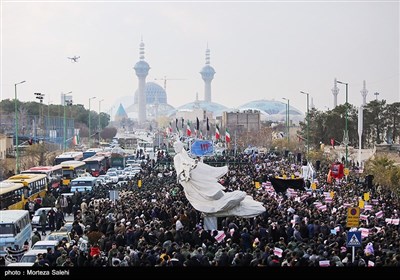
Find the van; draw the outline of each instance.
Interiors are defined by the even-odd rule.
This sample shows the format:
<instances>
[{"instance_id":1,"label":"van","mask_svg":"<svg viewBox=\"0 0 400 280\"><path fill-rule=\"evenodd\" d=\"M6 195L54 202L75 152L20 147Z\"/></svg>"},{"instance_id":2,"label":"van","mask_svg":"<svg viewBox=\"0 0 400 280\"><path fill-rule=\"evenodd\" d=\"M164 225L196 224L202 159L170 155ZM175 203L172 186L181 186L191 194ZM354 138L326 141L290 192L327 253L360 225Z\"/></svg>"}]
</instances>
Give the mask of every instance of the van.
<instances>
[{"instance_id":1,"label":"van","mask_svg":"<svg viewBox=\"0 0 400 280\"><path fill-rule=\"evenodd\" d=\"M15 250L20 250L23 246L26 241L30 242L32 232L32 228L29 213L27 210L0 210L0 256L6 256L6 249L9 247Z\"/></svg>"},{"instance_id":2,"label":"van","mask_svg":"<svg viewBox=\"0 0 400 280\"><path fill-rule=\"evenodd\" d=\"M71 187L70 193L75 193L76 191L81 192L91 192L94 187L96 186L97 178L95 177L79 177L77 178L72 180L70 185Z\"/></svg>"}]
</instances>

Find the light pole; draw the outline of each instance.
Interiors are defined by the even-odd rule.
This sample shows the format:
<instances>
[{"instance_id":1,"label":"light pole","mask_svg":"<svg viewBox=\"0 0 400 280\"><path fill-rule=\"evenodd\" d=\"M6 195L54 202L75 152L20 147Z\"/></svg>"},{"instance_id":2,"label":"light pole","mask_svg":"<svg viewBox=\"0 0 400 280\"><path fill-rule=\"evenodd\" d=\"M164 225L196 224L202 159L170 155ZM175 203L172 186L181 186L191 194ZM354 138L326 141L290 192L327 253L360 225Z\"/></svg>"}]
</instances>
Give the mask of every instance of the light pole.
<instances>
[{"instance_id":1,"label":"light pole","mask_svg":"<svg viewBox=\"0 0 400 280\"><path fill-rule=\"evenodd\" d=\"M88 139L88 148L91 148L91 134L90 136L91 130L91 100L96 98L97 97L93 97L89 98L89 113L88 128L89 132Z\"/></svg>"},{"instance_id":2,"label":"light pole","mask_svg":"<svg viewBox=\"0 0 400 280\"><path fill-rule=\"evenodd\" d=\"M66 150L66 112L65 108L66 98L67 95L72 93L72 91L69 92L64 94L63 92L62 96L63 94L63 126L64 130L63 135L63 152L67 151ZM68 104L70 103L69 101Z\"/></svg>"},{"instance_id":3,"label":"light pole","mask_svg":"<svg viewBox=\"0 0 400 280\"><path fill-rule=\"evenodd\" d=\"M38 124L39 130L41 125L42 125L42 131L44 131L43 110L43 101L45 94L39 93L34 93L36 100L37 98L40 102L39 109L39 119ZM43 137L43 132L42 135Z\"/></svg>"},{"instance_id":4,"label":"light pole","mask_svg":"<svg viewBox=\"0 0 400 280\"><path fill-rule=\"evenodd\" d=\"M289 99L283 97L282 99L285 100L287 100L287 104L286 117L286 121L287 137L287 141L289 145L290 134L289 136L290 119L289 116L290 116L289 113Z\"/></svg>"},{"instance_id":5,"label":"light pole","mask_svg":"<svg viewBox=\"0 0 400 280\"><path fill-rule=\"evenodd\" d=\"M309 158L309 93L302 91L300 91L300 93L308 95L307 96L307 162Z\"/></svg>"},{"instance_id":6,"label":"light pole","mask_svg":"<svg viewBox=\"0 0 400 280\"><path fill-rule=\"evenodd\" d=\"M346 105L345 112L345 133L344 137L345 151L345 166L347 169L348 161L348 146L349 142L348 133L348 83L337 81L337 83L344 84L346 87L346 102L345 107Z\"/></svg>"},{"instance_id":7,"label":"light pole","mask_svg":"<svg viewBox=\"0 0 400 280\"><path fill-rule=\"evenodd\" d=\"M101 107L101 102L105 100L104 99L100 99L102 100L99 100L99 107L98 122L98 145L100 148L100 137L101 139L100 135L101 125L100 119Z\"/></svg>"},{"instance_id":8,"label":"light pole","mask_svg":"<svg viewBox=\"0 0 400 280\"><path fill-rule=\"evenodd\" d=\"M14 102L15 108L15 135L16 153L16 167L15 174L19 174L19 153L18 134L18 116L17 97L17 85L27 82L25 80L18 83L14 84L15 88L15 98Z\"/></svg>"},{"instance_id":9,"label":"light pole","mask_svg":"<svg viewBox=\"0 0 400 280\"><path fill-rule=\"evenodd\" d=\"M378 101L378 98L379 92L375 92L374 94L376 97L376 101Z\"/></svg>"}]
</instances>

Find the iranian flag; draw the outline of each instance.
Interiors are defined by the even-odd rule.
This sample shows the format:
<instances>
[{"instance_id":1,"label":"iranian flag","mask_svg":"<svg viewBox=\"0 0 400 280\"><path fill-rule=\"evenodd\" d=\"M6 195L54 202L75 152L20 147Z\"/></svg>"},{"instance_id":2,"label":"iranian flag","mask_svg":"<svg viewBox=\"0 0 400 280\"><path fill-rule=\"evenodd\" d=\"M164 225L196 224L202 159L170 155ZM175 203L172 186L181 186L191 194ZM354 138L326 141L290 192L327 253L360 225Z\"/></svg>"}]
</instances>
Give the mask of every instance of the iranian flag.
<instances>
[{"instance_id":1,"label":"iranian flag","mask_svg":"<svg viewBox=\"0 0 400 280\"><path fill-rule=\"evenodd\" d=\"M191 136L191 132L190 123L188 120L187 125L187 136Z\"/></svg>"},{"instance_id":2,"label":"iranian flag","mask_svg":"<svg viewBox=\"0 0 400 280\"><path fill-rule=\"evenodd\" d=\"M74 145L78 145L79 143L79 136L77 135L75 135L72 140L72 142Z\"/></svg>"},{"instance_id":3,"label":"iranian flag","mask_svg":"<svg viewBox=\"0 0 400 280\"><path fill-rule=\"evenodd\" d=\"M226 143L230 143L231 139L230 134L227 128L226 127L225 137L225 141Z\"/></svg>"},{"instance_id":4,"label":"iranian flag","mask_svg":"<svg viewBox=\"0 0 400 280\"><path fill-rule=\"evenodd\" d=\"M218 125L216 125L215 137L217 141L218 140L220 139L220 134Z\"/></svg>"}]
</instances>

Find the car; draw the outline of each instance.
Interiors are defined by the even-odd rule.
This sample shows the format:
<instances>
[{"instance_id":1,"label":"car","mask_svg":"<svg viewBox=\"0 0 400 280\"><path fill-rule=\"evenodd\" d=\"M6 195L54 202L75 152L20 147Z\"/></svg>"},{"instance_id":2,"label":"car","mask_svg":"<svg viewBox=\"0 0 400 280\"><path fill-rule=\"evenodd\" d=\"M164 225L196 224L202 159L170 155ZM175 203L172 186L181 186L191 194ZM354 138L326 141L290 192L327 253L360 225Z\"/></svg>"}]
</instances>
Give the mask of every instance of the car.
<instances>
[{"instance_id":1,"label":"car","mask_svg":"<svg viewBox=\"0 0 400 280\"><path fill-rule=\"evenodd\" d=\"M59 244L59 241L57 240L40 240L42 241L37 241L32 247L31 249L33 250L36 249L42 249L47 250L47 248L52 248L53 250L53 252L55 252L58 244Z\"/></svg>"},{"instance_id":2,"label":"car","mask_svg":"<svg viewBox=\"0 0 400 280\"><path fill-rule=\"evenodd\" d=\"M66 245L68 249L71 243L71 239L69 233L70 232L64 231L55 231L53 232L52 232L48 235L47 235L45 239L46 241L51 240L61 241L64 239L65 239Z\"/></svg>"},{"instance_id":3,"label":"car","mask_svg":"<svg viewBox=\"0 0 400 280\"><path fill-rule=\"evenodd\" d=\"M62 232L71 232L71 231L73 227L73 223L72 221L68 221L57 231ZM81 226L83 232L85 230L85 226L83 224L79 223L80 227Z\"/></svg>"},{"instance_id":4,"label":"car","mask_svg":"<svg viewBox=\"0 0 400 280\"><path fill-rule=\"evenodd\" d=\"M45 249L32 249L28 251L21 257L19 263L32 263L32 266L35 262L38 254L43 254L47 253L47 250Z\"/></svg>"},{"instance_id":5,"label":"car","mask_svg":"<svg viewBox=\"0 0 400 280\"><path fill-rule=\"evenodd\" d=\"M10 263L6 266L9 267L29 267L34 265L34 262L11 262L13 263Z\"/></svg>"},{"instance_id":6,"label":"car","mask_svg":"<svg viewBox=\"0 0 400 280\"><path fill-rule=\"evenodd\" d=\"M39 228L42 226L39 223L39 221L40 215L43 210L45 211L47 217L48 212L53 208L54 211L57 212L57 208L53 207L42 207L38 209L37 209L34 214L31 221L31 224L33 228ZM49 228L49 225L47 220L47 223L46 228Z\"/></svg>"},{"instance_id":7,"label":"car","mask_svg":"<svg viewBox=\"0 0 400 280\"><path fill-rule=\"evenodd\" d=\"M112 182L111 178L107 175L100 175L96 178L104 184L107 184Z\"/></svg>"},{"instance_id":8,"label":"car","mask_svg":"<svg viewBox=\"0 0 400 280\"><path fill-rule=\"evenodd\" d=\"M107 174L105 175L109 176L109 179L110 177L112 183L116 183L120 180L119 179L117 172L110 171L112 172L107 172Z\"/></svg>"}]
</instances>

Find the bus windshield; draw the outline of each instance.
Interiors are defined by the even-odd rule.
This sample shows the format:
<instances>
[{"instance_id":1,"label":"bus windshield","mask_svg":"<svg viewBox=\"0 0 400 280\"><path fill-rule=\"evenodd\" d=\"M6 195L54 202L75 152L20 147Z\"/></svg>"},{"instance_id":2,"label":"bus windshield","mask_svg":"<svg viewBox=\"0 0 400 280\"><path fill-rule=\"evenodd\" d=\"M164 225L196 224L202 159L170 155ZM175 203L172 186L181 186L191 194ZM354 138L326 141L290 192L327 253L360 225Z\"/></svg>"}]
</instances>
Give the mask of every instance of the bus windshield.
<instances>
[{"instance_id":1,"label":"bus windshield","mask_svg":"<svg viewBox=\"0 0 400 280\"><path fill-rule=\"evenodd\" d=\"M14 225L12 224L0 224L0 235L10 235L10 234L14 236L15 234Z\"/></svg>"}]
</instances>

